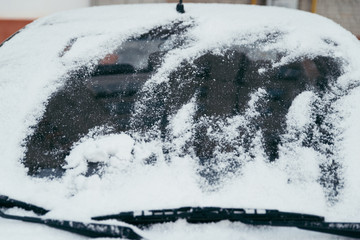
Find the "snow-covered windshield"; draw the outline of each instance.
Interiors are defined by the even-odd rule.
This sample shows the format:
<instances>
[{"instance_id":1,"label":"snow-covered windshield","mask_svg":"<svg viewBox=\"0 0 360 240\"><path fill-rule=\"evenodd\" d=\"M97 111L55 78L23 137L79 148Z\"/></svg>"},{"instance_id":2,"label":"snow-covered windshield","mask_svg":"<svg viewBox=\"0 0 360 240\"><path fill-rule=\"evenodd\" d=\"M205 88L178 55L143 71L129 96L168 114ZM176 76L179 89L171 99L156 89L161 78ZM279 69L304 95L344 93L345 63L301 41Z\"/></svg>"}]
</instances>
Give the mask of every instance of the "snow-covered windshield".
<instances>
[{"instance_id":1,"label":"snow-covered windshield","mask_svg":"<svg viewBox=\"0 0 360 240\"><path fill-rule=\"evenodd\" d=\"M1 126L0 141L0 192L51 209L50 216L59 218L88 219L93 216L129 210L167 208L183 206L207 206L268 208L322 215L330 220L343 221L358 220L360 194L355 190L360 179L357 173L360 153L356 143L360 141L360 126L357 122L360 112L358 107L360 72L360 47L357 38L329 20L312 14L285 9L235 5L205 5L187 4L187 14L177 14L171 5L153 5L105 7L65 12L37 20L0 47Z\"/></svg>"},{"instance_id":2,"label":"snow-covered windshield","mask_svg":"<svg viewBox=\"0 0 360 240\"><path fill-rule=\"evenodd\" d=\"M168 28L162 35L163 28L154 29L140 37L126 41L115 51L101 59L92 72L87 74L84 69L71 75L65 86L50 98L43 116L26 141L26 154L23 161L30 175L46 177L56 176L61 177L66 169L69 154L89 132L96 128L101 128L102 134L127 134L137 142L159 140L159 148L149 149L147 154L139 159L145 163L155 165L160 158L170 162L174 157L189 156L198 166L198 172L210 186L217 185L222 178L238 173L246 162L252 161L261 154L266 162L275 162L279 157L280 145L299 140L302 145L324 155L328 160L320 164L321 174L320 183L328 188L330 197L335 197L342 184L336 170L340 165L333 155L334 134L331 129L325 127L327 115L331 114L331 102L324 99L333 83L340 75L340 62L329 57L319 56L312 58L301 56L289 63L276 67L272 67L273 62L279 61L284 53L273 51L266 51L262 48L270 41L277 41L272 34L257 44L224 46L220 51L208 50L189 62L185 60L160 83L149 82L145 87L145 82L150 79L168 51L178 47L168 43ZM309 117L314 120L300 129L293 129L286 118L291 106L296 98L306 98ZM84 158L88 169L82 174L86 176L103 173L108 168L110 155L97 159L97 155L87 154ZM170 28L179 35L180 30L175 30L177 24ZM301 140L295 135L302 134ZM181 123L176 119L187 120Z\"/></svg>"},{"instance_id":3,"label":"snow-covered windshield","mask_svg":"<svg viewBox=\"0 0 360 240\"><path fill-rule=\"evenodd\" d=\"M176 47L174 39L178 40L179 36L187 28L179 23L174 23L168 26L161 26L139 36L126 41L113 51L107 54L93 67L89 70L85 66L74 72L70 73L65 85L49 99L44 115L34 129L34 133L26 138L26 154L23 161L25 165L29 170L29 174L44 177L61 176L64 171L65 161L71 150L80 139L89 133L91 129L98 127L105 127L109 132L116 133L128 132L132 127L130 119L134 110L134 103L138 97L138 93L146 81L149 80L159 66L165 53ZM76 41L72 41L61 56L71 53L71 47Z\"/></svg>"}]
</instances>

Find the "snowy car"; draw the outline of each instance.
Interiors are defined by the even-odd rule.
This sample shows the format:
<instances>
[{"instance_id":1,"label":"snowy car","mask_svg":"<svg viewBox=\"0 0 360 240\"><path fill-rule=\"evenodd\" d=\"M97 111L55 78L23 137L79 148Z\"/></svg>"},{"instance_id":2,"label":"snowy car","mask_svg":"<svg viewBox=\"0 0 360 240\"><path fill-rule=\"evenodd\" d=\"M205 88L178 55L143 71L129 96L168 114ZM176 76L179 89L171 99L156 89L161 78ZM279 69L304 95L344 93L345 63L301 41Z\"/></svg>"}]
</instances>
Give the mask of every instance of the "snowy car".
<instances>
[{"instance_id":1,"label":"snowy car","mask_svg":"<svg viewBox=\"0 0 360 240\"><path fill-rule=\"evenodd\" d=\"M83 239L87 237L119 237L135 239L336 239L360 236L359 173L360 109L357 102L360 98L360 43L352 34L330 20L315 14L282 8L225 4L185 4L185 13L178 13L172 3L97 7L62 12L34 21L0 46L0 239ZM64 232L46 227L41 224L72 232Z\"/></svg>"}]
</instances>

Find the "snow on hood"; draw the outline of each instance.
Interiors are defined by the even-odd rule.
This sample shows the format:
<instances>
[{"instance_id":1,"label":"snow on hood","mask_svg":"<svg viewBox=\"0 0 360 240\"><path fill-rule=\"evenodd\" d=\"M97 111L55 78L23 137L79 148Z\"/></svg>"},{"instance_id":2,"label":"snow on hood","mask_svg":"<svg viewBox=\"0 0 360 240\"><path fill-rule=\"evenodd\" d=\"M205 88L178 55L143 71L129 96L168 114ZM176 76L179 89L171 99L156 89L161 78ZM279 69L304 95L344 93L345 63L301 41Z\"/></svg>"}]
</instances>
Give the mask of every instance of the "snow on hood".
<instances>
[{"instance_id":1,"label":"snow on hood","mask_svg":"<svg viewBox=\"0 0 360 240\"><path fill-rule=\"evenodd\" d=\"M360 139L360 109L357 104L360 94L359 84L360 78L360 44L352 34L330 20L314 14L281 8L237 5L205 4L186 4L186 14L178 14L170 4L96 7L63 12L34 21L0 48L0 120L0 193L31 202L52 210L51 217L79 219L88 219L92 216L130 210L177 207L186 205L201 206L244 207L270 208L320 214L339 221L359 221L360 208L358 204L360 193L356 190L360 180L357 170L360 164L358 143ZM313 121L308 105L317 98L310 90L302 93L294 100L287 115L288 132L283 137L289 140L281 146L278 161L268 162L260 146L254 147L255 157L244 165L240 174L235 174L226 178L215 188L208 189L197 171L196 161L189 155L173 155L170 162L164 159L151 166L137 160L153 152L161 151L163 144L162 140L144 141L125 133L117 134L96 134L96 128L73 146L73 150L67 158L67 173L60 179L42 179L30 177L21 162L25 152L24 139L33 132L33 127L44 113L49 97L64 85L70 73L84 66L91 67L108 53L114 50L125 40L170 22L181 22L192 26L186 34L188 40L185 45L168 53L161 67L144 87L149 87L167 81L169 75L184 60L191 61L209 50L220 53L224 47L235 45L250 45L275 33L281 35L277 40L264 45L264 50L286 53L281 59L273 62L273 67L281 66L302 56L313 58L317 56L328 56L341 62L341 75L336 81L334 93L340 96L333 105L334 110L331 117L336 133L336 154L341 162L344 186L335 204L330 205L319 182L319 162L325 160L313 148L303 146L297 141L291 141L294 132L298 133ZM191 133L192 121L191 115L197 107L191 100L169 119L174 146L181 146ZM256 115L256 101L263 94L261 88L250 100L247 116L240 116L230 119L225 132L231 138L234 126L248 117ZM95 175L88 177L84 175L84 160L109 162L111 167L103 176ZM73 39L77 39L68 52L62 56L63 52ZM261 144L261 133L253 138Z\"/></svg>"}]
</instances>

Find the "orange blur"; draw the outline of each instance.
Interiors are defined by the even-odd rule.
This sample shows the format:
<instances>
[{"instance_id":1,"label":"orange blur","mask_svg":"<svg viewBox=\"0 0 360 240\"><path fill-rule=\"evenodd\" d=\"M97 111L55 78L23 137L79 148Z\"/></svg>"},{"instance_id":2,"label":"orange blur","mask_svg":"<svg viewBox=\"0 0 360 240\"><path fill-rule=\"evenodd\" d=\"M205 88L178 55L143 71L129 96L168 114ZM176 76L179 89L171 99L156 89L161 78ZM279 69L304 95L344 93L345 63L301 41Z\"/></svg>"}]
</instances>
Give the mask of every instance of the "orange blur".
<instances>
[{"instance_id":1,"label":"orange blur","mask_svg":"<svg viewBox=\"0 0 360 240\"><path fill-rule=\"evenodd\" d=\"M9 37L20 29L22 28L33 21L34 20L16 19L0 19L0 43L1 43Z\"/></svg>"}]
</instances>

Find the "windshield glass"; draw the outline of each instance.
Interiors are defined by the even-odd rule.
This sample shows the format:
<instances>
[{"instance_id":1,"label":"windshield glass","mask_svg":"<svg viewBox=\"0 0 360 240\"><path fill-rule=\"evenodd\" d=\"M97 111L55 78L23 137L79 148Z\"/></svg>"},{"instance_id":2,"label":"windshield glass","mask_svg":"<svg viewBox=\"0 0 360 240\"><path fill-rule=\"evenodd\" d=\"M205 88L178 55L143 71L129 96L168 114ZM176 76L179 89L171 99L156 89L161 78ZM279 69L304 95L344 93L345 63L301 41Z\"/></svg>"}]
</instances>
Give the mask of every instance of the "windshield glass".
<instances>
[{"instance_id":1,"label":"windshield glass","mask_svg":"<svg viewBox=\"0 0 360 240\"><path fill-rule=\"evenodd\" d=\"M130 118L138 92L146 81L150 78L160 64L165 53L180 44L178 35L187 28L180 23L174 23L173 25L156 28L139 36L126 41L114 51L108 54L98 62L94 70L82 69L72 74L66 85L51 97L44 115L38 124L34 128L34 133L26 139L26 155L22 161L28 169L30 175L41 176L61 176L64 171L65 158L69 153L74 144L82 137L89 133L91 129L101 126L106 126L113 129L109 132L121 132L130 130ZM71 48L76 41L74 38L59 57L63 57Z\"/></svg>"},{"instance_id":2,"label":"windshield glass","mask_svg":"<svg viewBox=\"0 0 360 240\"><path fill-rule=\"evenodd\" d=\"M279 148L287 142L300 141L302 145L326 155L329 161L319 164L322 171L321 185L331 189L331 195L335 196L342 183L335 169L340 166L332 157L333 133L324 122L325 116L331 112L330 102L326 103L322 99L332 83L340 74L340 67L336 60L328 57L301 57L289 63L276 67L271 65L283 57L284 53L264 50L256 45L233 46L207 51L191 60L183 60L178 67L167 75L167 81L155 82L150 80L161 65L167 52L178 47L171 36L182 31L174 26L172 32L159 28L139 37L127 40L114 51L103 57L89 75L84 69L72 75L65 87L53 95L41 120L34 128L34 132L26 141L27 152L23 162L29 169L29 174L36 176L61 176L65 171L67 163L66 159L70 152L81 139L96 129L97 134L125 133L140 141L150 142L154 140L162 142L161 152L149 152L142 161L147 164L155 164L160 157L171 161L174 156L191 156L198 166L198 173L208 184L216 186L224 176L238 173L246 162L251 161L261 152L269 163L279 159ZM295 98L307 97L309 102L310 116L314 122L289 134L288 115ZM86 176L104 171L104 162L88 159L87 164ZM185 116L182 129L174 129L174 123Z\"/></svg>"}]
</instances>

